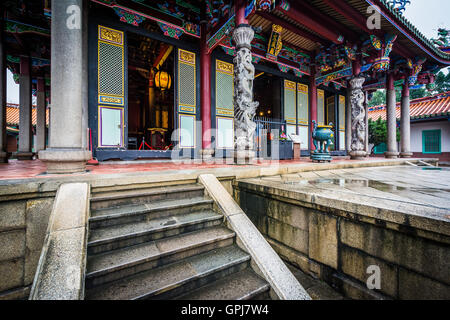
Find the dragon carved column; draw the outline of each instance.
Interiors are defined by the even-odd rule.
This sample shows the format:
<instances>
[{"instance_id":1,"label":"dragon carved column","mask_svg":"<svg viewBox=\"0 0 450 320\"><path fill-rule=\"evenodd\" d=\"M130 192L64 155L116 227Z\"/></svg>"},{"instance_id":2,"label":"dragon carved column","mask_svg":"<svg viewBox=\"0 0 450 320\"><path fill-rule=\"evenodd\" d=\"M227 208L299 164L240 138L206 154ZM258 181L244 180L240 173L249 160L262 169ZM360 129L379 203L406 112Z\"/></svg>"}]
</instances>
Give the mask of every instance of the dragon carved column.
<instances>
[{"instance_id":1,"label":"dragon carved column","mask_svg":"<svg viewBox=\"0 0 450 320\"><path fill-rule=\"evenodd\" d=\"M365 96L364 92L362 90L362 86L366 78L360 77L356 77L350 80L351 90L350 98L351 108L351 148L350 155L352 159L363 159L366 155L365 147L366 139L366 123L365 119L366 115L364 106Z\"/></svg>"},{"instance_id":2,"label":"dragon carved column","mask_svg":"<svg viewBox=\"0 0 450 320\"><path fill-rule=\"evenodd\" d=\"M234 156L235 162L240 164L245 163L251 163L255 156L254 150L254 137L256 125L253 120L259 103L253 101L253 83L255 71L252 61L251 48L250 44L254 36L254 31L249 25L241 24L234 30L233 36L233 40L236 46L236 55L234 59L234 99L235 121L235 151Z\"/></svg>"}]
</instances>

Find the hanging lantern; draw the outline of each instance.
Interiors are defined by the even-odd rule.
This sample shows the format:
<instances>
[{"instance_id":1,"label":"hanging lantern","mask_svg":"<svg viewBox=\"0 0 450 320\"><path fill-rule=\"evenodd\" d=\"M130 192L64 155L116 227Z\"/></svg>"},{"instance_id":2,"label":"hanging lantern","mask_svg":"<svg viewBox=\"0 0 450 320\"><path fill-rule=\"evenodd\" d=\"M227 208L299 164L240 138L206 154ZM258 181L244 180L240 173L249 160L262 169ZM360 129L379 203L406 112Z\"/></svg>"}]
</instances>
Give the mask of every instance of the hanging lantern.
<instances>
[{"instance_id":1,"label":"hanging lantern","mask_svg":"<svg viewBox=\"0 0 450 320\"><path fill-rule=\"evenodd\" d=\"M167 90L171 88L171 76L165 71L158 71L155 76L155 86L159 88L164 91L165 90Z\"/></svg>"}]
</instances>

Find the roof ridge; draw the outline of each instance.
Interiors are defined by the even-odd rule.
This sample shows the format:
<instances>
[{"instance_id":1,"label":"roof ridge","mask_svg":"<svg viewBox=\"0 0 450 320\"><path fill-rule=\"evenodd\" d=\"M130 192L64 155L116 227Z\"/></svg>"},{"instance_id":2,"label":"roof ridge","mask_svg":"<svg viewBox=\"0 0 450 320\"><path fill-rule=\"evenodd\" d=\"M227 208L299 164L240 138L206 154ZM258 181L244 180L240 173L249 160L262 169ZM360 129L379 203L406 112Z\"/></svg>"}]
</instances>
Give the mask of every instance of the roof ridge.
<instances>
[{"instance_id":1,"label":"roof ridge","mask_svg":"<svg viewBox=\"0 0 450 320\"><path fill-rule=\"evenodd\" d=\"M423 97L414 99L410 101L410 104L415 104L419 102L423 102L428 101L438 100L442 99L447 98L450 96L450 91L446 91L446 92L434 94L435 95ZM369 112L372 111L376 111L375 108L378 109L383 109L387 106L384 104L380 105L378 105L370 107L369 108ZM401 102L396 102L396 106L397 105L401 104Z\"/></svg>"},{"instance_id":2,"label":"roof ridge","mask_svg":"<svg viewBox=\"0 0 450 320\"><path fill-rule=\"evenodd\" d=\"M395 7L391 6L388 0L378 0L389 12L393 14L394 17L398 19L409 32L420 40L423 41L426 46L439 57L448 61L450 61L450 53L446 53L435 46L430 39L429 39L408 20L402 13L395 9Z\"/></svg>"}]
</instances>

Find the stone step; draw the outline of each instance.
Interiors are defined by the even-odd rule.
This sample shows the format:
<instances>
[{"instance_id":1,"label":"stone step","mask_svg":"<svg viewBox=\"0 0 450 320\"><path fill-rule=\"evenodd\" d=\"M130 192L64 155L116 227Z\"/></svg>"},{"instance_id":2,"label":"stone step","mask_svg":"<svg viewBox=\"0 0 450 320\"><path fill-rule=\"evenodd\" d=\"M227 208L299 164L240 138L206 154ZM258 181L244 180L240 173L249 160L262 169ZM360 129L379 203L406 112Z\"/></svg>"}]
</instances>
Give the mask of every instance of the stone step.
<instances>
[{"instance_id":1,"label":"stone step","mask_svg":"<svg viewBox=\"0 0 450 320\"><path fill-rule=\"evenodd\" d=\"M200 197L196 197L198 198L160 201L154 203L150 203L133 205L108 208L96 210L91 210L91 216L89 220L89 228L92 229L140 221L150 219L154 219L181 214L185 214L195 212L209 211L212 210L213 200Z\"/></svg>"},{"instance_id":2,"label":"stone step","mask_svg":"<svg viewBox=\"0 0 450 320\"><path fill-rule=\"evenodd\" d=\"M97 254L103 252L114 250L147 242L198 230L222 224L223 216L212 211L205 211L203 212L197 212L181 215L176 215L130 223L110 226L91 230L89 235L88 250L88 254Z\"/></svg>"},{"instance_id":3,"label":"stone step","mask_svg":"<svg viewBox=\"0 0 450 320\"><path fill-rule=\"evenodd\" d=\"M232 274L207 285L194 290L186 294L176 297L176 299L183 300L240 300L263 299L267 299L270 288L269 284L255 273L250 267L245 270Z\"/></svg>"},{"instance_id":4,"label":"stone step","mask_svg":"<svg viewBox=\"0 0 450 320\"><path fill-rule=\"evenodd\" d=\"M93 300L108 300L116 299L123 300L146 299L169 299L183 294L204 285L233 273L241 271L248 267L250 258L248 254L239 249L235 244L227 247L217 249L201 254L190 257L180 261L151 270L94 288L86 290L86 299Z\"/></svg>"},{"instance_id":5,"label":"stone step","mask_svg":"<svg viewBox=\"0 0 450 320\"><path fill-rule=\"evenodd\" d=\"M126 205L141 204L174 199L186 199L200 197L204 196L204 188L202 185L194 184L185 184L183 185L168 186L140 189L135 189L120 191L101 192L94 194L91 200L91 210L95 210Z\"/></svg>"},{"instance_id":6,"label":"stone step","mask_svg":"<svg viewBox=\"0 0 450 320\"><path fill-rule=\"evenodd\" d=\"M144 271L154 268L218 248L229 246L234 242L235 233L225 227L217 226L201 230L183 234L120 249L95 255L88 255L86 281L86 288L90 288L104 283L116 280Z\"/></svg>"}]
</instances>

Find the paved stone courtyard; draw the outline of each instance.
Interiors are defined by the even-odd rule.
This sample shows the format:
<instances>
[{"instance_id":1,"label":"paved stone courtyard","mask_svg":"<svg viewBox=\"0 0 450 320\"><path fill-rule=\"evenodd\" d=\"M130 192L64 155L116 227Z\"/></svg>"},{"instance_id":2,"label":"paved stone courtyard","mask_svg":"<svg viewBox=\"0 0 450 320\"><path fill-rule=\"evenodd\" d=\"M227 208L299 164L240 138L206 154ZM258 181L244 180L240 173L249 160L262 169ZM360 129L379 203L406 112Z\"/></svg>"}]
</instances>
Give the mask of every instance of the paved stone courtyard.
<instances>
[{"instance_id":1,"label":"paved stone courtyard","mask_svg":"<svg viewBox=\"0 0 450 320\"><path fill-rule=\"evenodd\" d=\"M324 281L346 297L353 299L448 299L450 295L450 252L448 248L450 232L450 169L404 164L399 166L344 168L316 171L309 171L238 180L235 189L235 196L242 208L279 255L302 270L306 274ZM366 286L368 268L373 265L380 267L381 283L379 290L369 290Z\"/></svg>"},{"instance_id":2,"label":"paved stone courtyard","mask_svg":"<svg viewBox=\"0 0 450 320\"><path fill-rule=\"evenodd\" d=\"M261 178L263 180L280 183L309 192L325 193L332 197L358 202L376 207L403 210L409 208L411 214L424 214L434 218L450 220L450 169L444 168L402 166L382 167L345 169L306 172Z\"/></svg>"}]
</instances>

